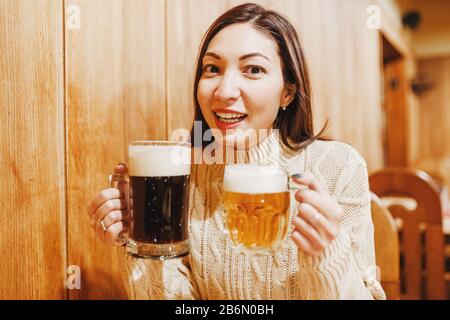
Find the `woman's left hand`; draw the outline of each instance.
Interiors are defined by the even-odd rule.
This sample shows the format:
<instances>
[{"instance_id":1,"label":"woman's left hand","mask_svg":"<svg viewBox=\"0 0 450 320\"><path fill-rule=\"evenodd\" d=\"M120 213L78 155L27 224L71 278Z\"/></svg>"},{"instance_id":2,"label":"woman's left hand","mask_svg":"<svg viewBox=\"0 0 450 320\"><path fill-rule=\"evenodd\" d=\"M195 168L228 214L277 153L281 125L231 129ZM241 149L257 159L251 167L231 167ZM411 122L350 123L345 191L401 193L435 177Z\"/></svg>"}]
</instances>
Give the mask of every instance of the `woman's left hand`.
<instances>
[{"instance_id":1,"label":"woman's left hand","mask_svg":"<svg viewBox=\"0 0 450 320\"><path fill-rule=\"evenodd\" d=\"M328 193L326 189L317 180L311 173L303 173L299 175L292 176L292 180L297 184L306 186L307 188L296 191L295 197L298 202L298 215L293 218L294 231L292 235L292 238L298 248L306 254L312 256L318 256L324 251L337 236L344 213L342 208L338 204Z\"/></svg>"}]
</instances>

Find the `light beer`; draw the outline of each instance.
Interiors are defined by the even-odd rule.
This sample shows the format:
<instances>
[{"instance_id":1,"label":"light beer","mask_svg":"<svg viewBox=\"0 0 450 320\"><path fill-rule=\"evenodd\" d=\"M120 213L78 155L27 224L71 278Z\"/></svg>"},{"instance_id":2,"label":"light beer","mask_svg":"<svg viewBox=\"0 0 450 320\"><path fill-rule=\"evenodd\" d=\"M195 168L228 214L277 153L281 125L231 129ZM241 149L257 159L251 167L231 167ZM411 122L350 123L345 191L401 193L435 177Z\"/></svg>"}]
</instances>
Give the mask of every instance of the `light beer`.
<instances>
[{"instance_id":1,"label":"light beer","mask_svg":"<svg viewBox=\"0 0 450 320\"><path fill-rule=\"evenodd\" d=\"M272 249L279 245L286 235L289 219L290 196L288 186L288 182L286 174L279 167L256 165L228 165L225 169L223 186L224 194L224 205L226 212L226 229L234 246L249 249L254 252L268 253Z\"/></svg>"}]
</instances>

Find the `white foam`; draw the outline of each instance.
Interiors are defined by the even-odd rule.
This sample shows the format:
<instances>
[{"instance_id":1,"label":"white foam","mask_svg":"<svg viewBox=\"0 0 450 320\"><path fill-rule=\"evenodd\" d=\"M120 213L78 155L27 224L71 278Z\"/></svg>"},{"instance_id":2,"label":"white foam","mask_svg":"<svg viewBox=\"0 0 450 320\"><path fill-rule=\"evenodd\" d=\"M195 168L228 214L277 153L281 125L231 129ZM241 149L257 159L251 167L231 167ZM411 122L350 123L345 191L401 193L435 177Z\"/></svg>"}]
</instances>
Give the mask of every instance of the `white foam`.
<instances>
[{"instance_id":1,"label":"white foam","mask_svg":"<svg viewBox=\"0 0 450 320\"><path fill-rule=\"evenodd\" d=\"M179 146L147 145L131 145L129 148L129 175L132 176L148 177L171 176L178 176L190 174L191 150L188 146Z\"/></svg>"},{"instance_id":2,"label":"white foam","mask_svg":"<svg viewBox=\"0 0 450 320\"><path fill-rule=\"evenodd\" d=\"M256 194L269 193L276 193L288 191L288 182L286 173L280 168L276 166L264 165L257 165L245 164L241 165L237 164L238 165L227 165L225 168L223 186L223 190L231 192Z\"/></svg>"}]
</instances>

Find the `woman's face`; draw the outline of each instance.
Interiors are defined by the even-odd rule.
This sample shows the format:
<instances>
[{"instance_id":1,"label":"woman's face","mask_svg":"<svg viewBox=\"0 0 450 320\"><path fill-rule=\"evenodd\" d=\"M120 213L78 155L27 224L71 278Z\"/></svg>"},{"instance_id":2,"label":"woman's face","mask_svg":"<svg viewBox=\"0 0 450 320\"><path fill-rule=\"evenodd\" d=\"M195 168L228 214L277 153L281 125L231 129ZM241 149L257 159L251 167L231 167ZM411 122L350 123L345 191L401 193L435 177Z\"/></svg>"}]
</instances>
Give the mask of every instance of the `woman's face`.
<instances>
[{"instance_id":1,"label":"woman's face","mask_svg":"<svg viewBox=\"0 0 450 320\"><path fill-rule=\"evenodd\" d=\"M280 106L286 105L292 100L284 83L281 63L276 42L269 36L246 23L231 25L221 30L210 42L202 61L203 72L198 85L197 97L205 120L211 129L219 129L221 133L220 137L214 133L216 141L223 144L242 143L246 137L250 137L251 131L261 129L270 129L275 119Z\"/></svg>"}]
</instances>

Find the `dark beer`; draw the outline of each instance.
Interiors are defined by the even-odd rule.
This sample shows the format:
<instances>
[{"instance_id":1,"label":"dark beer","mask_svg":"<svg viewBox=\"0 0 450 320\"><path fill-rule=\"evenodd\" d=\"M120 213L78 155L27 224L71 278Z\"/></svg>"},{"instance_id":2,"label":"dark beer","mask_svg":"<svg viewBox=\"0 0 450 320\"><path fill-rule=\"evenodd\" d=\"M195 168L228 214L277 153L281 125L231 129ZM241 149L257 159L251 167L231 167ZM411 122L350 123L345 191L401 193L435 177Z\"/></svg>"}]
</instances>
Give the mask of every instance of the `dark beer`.
<instances>
[{"instance_id":1,"label":"dark beer","mask_svg":"<svg viewBox=\"0 0 450 320\"><path fill-rule=\"evenodd\" d=\"M190 158L191 154L190 144L170 142L134 142L129 147L129 172L131 192L131 210L129 236L130 240L127 247L129 253L143 257L173 257L185 254L189 251L188 228L189 192Z\"/></svg>"},{"instance_id":2,"label":"dark beer","mask_svg":"<svg viewBox=\"0 0 450 320\"><path fill-rule=\"evenodd\" d=\"M189 176L186 175L182 176L150 177L144 177L130 176L133 199L131 230L131 236L135 241L158 244L168 244L183 241L188 239L187 221L188 209L189 185Z\"/></svg>"}]
</instances>

